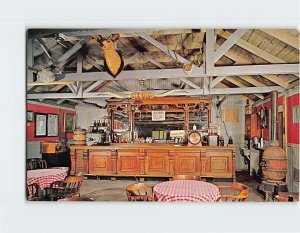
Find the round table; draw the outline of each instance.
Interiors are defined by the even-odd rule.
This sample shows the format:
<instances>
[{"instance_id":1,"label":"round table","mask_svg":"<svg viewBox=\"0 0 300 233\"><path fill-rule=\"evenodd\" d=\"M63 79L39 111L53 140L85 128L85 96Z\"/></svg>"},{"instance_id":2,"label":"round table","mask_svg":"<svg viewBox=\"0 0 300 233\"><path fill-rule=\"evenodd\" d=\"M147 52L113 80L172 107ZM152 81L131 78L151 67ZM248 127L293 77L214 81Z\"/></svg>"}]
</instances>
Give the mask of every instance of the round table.
<instances>
[{"instance_id":1,"label":"round table","mask_svg":"<svg viewBox=\"0 0 300 233\"><path fill-rule=\"evenodd\" d=\"M50 186L50 184L56 181L60 181L64 180L67 175L67 170L59 168L54 168L56 169L46 169L28 170L27 173L27 184L29 185L35 183L36 183L40 186L41 190Z\"/></svg>"},{"instance_id":2,"label":"round table","mask_svg":"<svg viewBox=\"0 0 300 233\"><path fill-rule=\"evenodd\" d=\"M215 202L219 200L220 194L218 187L210 183L201 181L191 180L176 180L170 181L160 183L154 186L153 191L155 201L164 202Z\"/></svg>"}]
</instances>

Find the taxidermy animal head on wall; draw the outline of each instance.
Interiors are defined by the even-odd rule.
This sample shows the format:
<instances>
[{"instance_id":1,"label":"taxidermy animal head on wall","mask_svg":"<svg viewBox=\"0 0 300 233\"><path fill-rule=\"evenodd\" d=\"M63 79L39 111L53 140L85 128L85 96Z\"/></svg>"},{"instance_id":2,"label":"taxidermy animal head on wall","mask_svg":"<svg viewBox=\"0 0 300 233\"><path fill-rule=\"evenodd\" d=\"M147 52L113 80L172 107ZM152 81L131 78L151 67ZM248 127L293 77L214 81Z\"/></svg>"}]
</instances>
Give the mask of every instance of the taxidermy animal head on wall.
<instances>
[{"instance_id":1,"label":"taxidermy animal head on wall","mask_svg":"<svg viewBox=\"0 0 300 233\"><path fill-rule=\"evenodd\" d=\"M115 44L114 43L119 39L120 35L118 34L112 34L107 38L103 39L101 35L94 36L93 39L94 39L98 42L99 42L103 50L104 54L105 61L104 64L108 73L115 77L121 72L124 66L124 62L122 56L121 51L117 51L115 48Z\"/></svg>"},{"instance_id":2,"label":"taxidermy animal head on wall","mask_svg":"<svg viewBox=\"0 0 300 233\"><path fill-rule=\"evenodd\" d=\"M38 68L32 67L28 67L28 69L33 71L33 72L37 74L37 82L42 82L49 83L55 81L56 77L55 78L55 73L52 72L52 66L48 66L50 67L44 67Z\"/></svg>"}]
</instances>

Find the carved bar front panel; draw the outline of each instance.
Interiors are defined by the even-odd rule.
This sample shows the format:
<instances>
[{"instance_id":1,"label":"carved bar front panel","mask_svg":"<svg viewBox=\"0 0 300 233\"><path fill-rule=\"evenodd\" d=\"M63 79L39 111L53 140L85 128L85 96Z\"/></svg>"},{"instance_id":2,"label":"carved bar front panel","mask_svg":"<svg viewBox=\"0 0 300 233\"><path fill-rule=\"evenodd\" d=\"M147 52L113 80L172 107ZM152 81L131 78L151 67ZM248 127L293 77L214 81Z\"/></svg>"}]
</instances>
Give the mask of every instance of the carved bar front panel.
<instances>
[{"instance_id":1,"label":"carved bar front panel","mask_svg":"<svg viewBox=\"0 0 300 233\"><path fill-rule=\"evenodd\" d=\"M231 150L224 150L220 151L212 150L207 150L205 154L202 159L202 154L201 157L202 161L205 161L205 171L203 171L202 175L215 177L218 178L233 178L232 170L233 162L233 154Z\"/></svg>"},{"instance_id":2,"label":"carved bar front panel","mask_svg":"<svg viewBox=\"0 0 300 233\"><path fill-rule=\"evenodd\" d=\"M112 167L111 150L89 150L89 174L102 175L112 174Z\"/></svg>"},{"instance_id":3,"label":"carved bar front panel","mask_svg":"<svg viewBox=\"0 0 300 233\"><path fill-rule=\"evenodd\" d=\"M147 175L153 175L158 176L163 175L161 176L168 175L169 175L169 159L168 150L154 150L148 149L150 150L146 150L145 166L145 170Z\"/></svg>"},{"instance_id":4,"label":"carved bar front panel","mask_svg":"<svg viewBox=\"0 0 300 233\"><path fill-rule=\"evenodd\" d=\"M117 150L117 174L120 175L138 175L140 170L139 150L135 149L131 149L125 150L119 149L121 150Z\"/></svg>"},{"instance_id":5,"label":"carved bar front panel","mask_svg":"<svg viewBox=\"0 0 300 233\"><path fill-rule=\"evenodd\" d=\"M187 146L175 147L173 145L137 144L113 144L113 146L105 146L101 147L91 146L71 146L71 174L73 175L79 172L84 172L84 174L97 175L126 176L172 177L174 175L186 175L209 176L217 178L231 178L235 181L235 152L236 148L233 146L226 147L216 146L195 146L191 147Z\"/></svg>"},{"instance_id":6,"label":"carved bar front panel","mask_svg":"<svg viewBox=\"0 0 300 233\"><path fill-rule=\"evenodd\" d=\"M179 151L179 150L175 152L175 175L197 175L199 176L201 171L200 156L200 152L199 150L191 151Z\"/></svg>"}]
</instances>

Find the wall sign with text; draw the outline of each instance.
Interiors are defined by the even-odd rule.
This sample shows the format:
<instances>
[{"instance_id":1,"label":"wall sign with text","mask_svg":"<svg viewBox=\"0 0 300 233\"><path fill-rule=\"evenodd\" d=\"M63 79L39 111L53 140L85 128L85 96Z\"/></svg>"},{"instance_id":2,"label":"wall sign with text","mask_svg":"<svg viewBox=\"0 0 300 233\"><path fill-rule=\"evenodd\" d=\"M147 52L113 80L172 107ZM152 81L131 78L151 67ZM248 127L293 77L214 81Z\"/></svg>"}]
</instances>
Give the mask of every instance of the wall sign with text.
<instances>
[{"instance_id":1,"label":"wall sign with text","mask_svg":"<svg viewBox=\"0 0 300 233\"><path fill-rule=\"evenodd\" d=\"M152 111L152 121L164 121L165 119L165 111Z\"/></svg>"}]
</instances>

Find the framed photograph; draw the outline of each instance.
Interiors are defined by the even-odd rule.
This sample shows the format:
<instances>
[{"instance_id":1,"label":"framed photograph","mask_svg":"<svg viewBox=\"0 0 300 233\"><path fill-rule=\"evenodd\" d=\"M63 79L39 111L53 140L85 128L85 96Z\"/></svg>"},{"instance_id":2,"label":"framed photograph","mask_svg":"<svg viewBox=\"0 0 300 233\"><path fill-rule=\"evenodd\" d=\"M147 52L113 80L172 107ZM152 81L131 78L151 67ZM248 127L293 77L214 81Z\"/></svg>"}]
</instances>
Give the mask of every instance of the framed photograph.
<instances>
[{"instance_id":1,"label":"framed photograph","mask_svg":"<svg viewBox=\"0 0 300 233\"><path fill-rule=\"evenodd\" d=\"M48 124L47 131L47 136L58 136L58 115L56 114L48 114L47 121L47 126Z\"/></svg>"},{"instance_id":2,"label":"framed photograph","mask_svg":"<svg viewBox=\"0 0 300 233\"><path fill-rule=\"evenodd\" d=\"M32 122L33 120L34 114L35 113L31 111L27 111L27 122Z\"/></svg>"},{"instance_id":3,"label":"framed photograph","mask_svg":"<svg viewBox=\"0 0 300 233\"><path fill-rule=\"evenodd\" d=\"M36 113L35 116L35 137L38 137L47 136L47 115L45 114L40 113Z\"/></svg>"},{"instance_id":4,"label":"framed photograph","mask_svg":"<svg viewBox=\"0 0 300 233\"><path fill-rule=\"evenodd\" d=\"M75 127L75 115L73 114L65 113L64 116L64 132L68 133L69 132L73 132Z\"/></svg>"}]
</instances>

